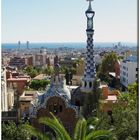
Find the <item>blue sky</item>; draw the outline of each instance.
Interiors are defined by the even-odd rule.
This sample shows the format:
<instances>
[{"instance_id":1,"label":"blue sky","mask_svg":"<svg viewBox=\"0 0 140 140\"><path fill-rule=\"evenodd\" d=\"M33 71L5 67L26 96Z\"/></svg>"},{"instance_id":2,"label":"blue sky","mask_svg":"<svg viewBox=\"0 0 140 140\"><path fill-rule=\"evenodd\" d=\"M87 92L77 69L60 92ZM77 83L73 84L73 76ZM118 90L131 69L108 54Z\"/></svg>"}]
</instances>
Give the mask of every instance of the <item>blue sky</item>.
<instances>
[{"instance_id":1,"label":"blue sky","mask_svg":"<svg viewBox=\"0 0 140 140\"><path fill-rule=\"evenodd\" d=\"M3 43L18 42L19 39L21 42L25 42L28 40L31 42L86 42L86 22L85 9L86 11L89 3L85 0L1 0L2 14L2 20L1 24L2 32L2 39L1 39ZM137 0L94 0L92 3L93 10L95 11L94 24L95 34L93 39L97 42L116 42L120 41L129 42L137 42Z\"/></svg>"}]
</instances>

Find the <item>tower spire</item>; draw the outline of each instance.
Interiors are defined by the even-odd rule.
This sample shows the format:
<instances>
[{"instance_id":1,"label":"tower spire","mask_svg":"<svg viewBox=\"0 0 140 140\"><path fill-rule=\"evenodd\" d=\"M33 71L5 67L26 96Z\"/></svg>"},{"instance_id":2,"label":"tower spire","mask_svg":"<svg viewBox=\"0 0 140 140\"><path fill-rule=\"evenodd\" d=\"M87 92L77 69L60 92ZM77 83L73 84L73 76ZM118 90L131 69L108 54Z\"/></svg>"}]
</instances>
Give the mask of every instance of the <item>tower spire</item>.
<instances>
[{"instance_id":1,"label":"tower spire","mask_svg":"<svg viewBox=\"0 0 140 140\"><path fill-rule=\"evenodd\" d=\"M94 0L86 0L89 1L89 6L85 13L87 18L87 27L86 31L87 35L87 44L86 49L87 47L86 58L86 62L84 74L82 81L82 85L81 90L85 92L91 92L93 88L93 84L96 74L95 64L94 57L94 52L93 45L94 47L93 40L93 36L94 32L93 27L93 18L95 13L92 9L91 2L92 1Z\"/></svg>"},{"instance_id":2,"label":"tower spire","mask_svg":"<svg viewBox=\"0 0 140 140\"><path fill-rule=\"evenodd\" d=\"M89 0L89 5L88 10L91 11L92 11L91 0Z\"/></svg>"}]
</instances>

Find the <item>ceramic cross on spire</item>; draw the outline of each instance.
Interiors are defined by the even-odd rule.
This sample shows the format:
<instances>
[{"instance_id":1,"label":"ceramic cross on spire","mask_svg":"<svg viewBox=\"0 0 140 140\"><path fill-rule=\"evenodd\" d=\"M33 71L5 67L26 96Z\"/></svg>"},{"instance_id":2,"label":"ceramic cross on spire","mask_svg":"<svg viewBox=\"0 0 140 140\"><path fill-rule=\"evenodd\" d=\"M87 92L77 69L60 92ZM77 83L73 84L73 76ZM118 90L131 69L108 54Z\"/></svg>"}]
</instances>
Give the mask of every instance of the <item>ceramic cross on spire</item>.
<instances>
[{"instance_id":1,"label":"ceramic cross on spire","mask_svg":"<svg viewBox=\"0 0 140 140\"><path fill-rule=\"evenodd\" d=\"M91 1L94 1L92 0L86 0L89 1L89 8L87 9L92 10L91 3Z\"/></svg>"}]
</instances>

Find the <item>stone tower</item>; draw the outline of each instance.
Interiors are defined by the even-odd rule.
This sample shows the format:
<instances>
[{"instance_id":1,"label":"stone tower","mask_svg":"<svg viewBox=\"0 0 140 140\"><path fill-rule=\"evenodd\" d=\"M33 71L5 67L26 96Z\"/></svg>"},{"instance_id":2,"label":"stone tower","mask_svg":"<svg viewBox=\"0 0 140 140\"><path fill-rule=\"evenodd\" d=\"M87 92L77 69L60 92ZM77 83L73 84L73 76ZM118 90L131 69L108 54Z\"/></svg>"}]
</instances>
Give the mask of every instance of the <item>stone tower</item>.
<instances>
[{"instance_id":1,"label":"stone tower","mask_svg":"<svg viewBox=\"0 0 140 140\"><path fill-rule=\"evenodd\" d=\"M84 75L82 79L82 84L81 91L86 92L91 92L93 88L93 83L95 79L96 73L95 62L94 58L93 39L94 30L93 29L93 18L95 13L92 9L91 2L92 1L94 0L86 0L89 1L89 6L85 13L87 18L87 27L86 31L87 35L87 44L86 49L87 47L86 57L86 61Z\"/></svg>"}]
</instances>

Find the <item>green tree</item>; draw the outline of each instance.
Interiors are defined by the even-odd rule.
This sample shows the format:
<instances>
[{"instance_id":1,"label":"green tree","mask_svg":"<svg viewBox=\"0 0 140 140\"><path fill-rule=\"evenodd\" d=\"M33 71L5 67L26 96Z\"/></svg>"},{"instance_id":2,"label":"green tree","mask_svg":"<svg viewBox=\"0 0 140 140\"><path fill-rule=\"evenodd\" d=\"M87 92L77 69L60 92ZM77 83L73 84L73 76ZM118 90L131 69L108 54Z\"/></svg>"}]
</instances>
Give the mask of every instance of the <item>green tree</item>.
<instances>
[{"instance_id":1,"label":"green tree","mask_svg":"<svg viewBox=\"0 0 140 140\"><path fill-rule=\"evenodd\" d=\"M73 67L76 68L76 67L84 62L81 58L78 58L78 59L74 61Z\"/></svg>"},{"instance_id":2,"label":"green tree","mask_svg":"<svg viewBox=\"0 0 140 140\"><path fill-rule=\"evenodd\" d=\"M38 72L35 68L36 67L33 68L32 66L28 66L25 70L26 73L32 77L30 78L35 78L33 77L37 76Z\"/></svg>"},{"instance_id":3,"label":"green tree","mask_svg":"<svg viewBox=\"0 0 140 140\"><path fill-rule=\"evenodd\" d=\"M34 69L28 74L32 77L30 78L35 78L33 77L37 76L38 73L37 70Z\"/></svg>"},{"instance_id":4,"label":"green tree","mask_svg":"<svg viewBox=\"0 0 140 140\"><path fill-rule=\"evenodd\" d=\"M106 55L105 56L102 61L102 63L101 68L102 72L106 73L110 72L114 72L114 66L117 61L118 58L117 57L116 53L112 52L111 52Z\"/></svg>"},{"instance_id":5,"label":"green tree","mask_svg":"<svg viewBox=\"0 0 140 140\"><path fill-rule=\"evenodd\" d=\"M109 72L114 72L114 68L115 64L116 63L118 59L116 54L117 53L111 52L107 54L106 54L103 59L100 67L98 73L100 79L104 81L109 82Z\"/></svg>"},{"instance_id":6,"label":"green tree","mask_svg":"<svg viewBox=\"0 0 140 140\"><path fill-rule=\"evenodd\" d=\"M29 73L32 71L33 67L31 66L27 66L25 69L26 72Z\"/></svg>"},{"instance_id":7,"label":"green tree","mask_svg":"<svg viewBox=\"0 0 140 140\"><path fill-rule=\"evenodd\" d=\"M69 68L65 66L61 66L60 69L60 73L65 74L67 71L68 73L68 70Z\"/></svg>"},{"instance_id":8,"label":"green tree","mask_svg":"<svg viewBox=\"0 0 140 140\"><path fill-rule=\"evenodd\" d=\"M30 85L30 88L37 90L41 89L45 89L46 87L50 82L51 81L47 80L43 79L44 80L33 80Z\"/></svg>"},{"instance_id":9,"label":"green tree","mask_svg":"<svg viewBox=\"0 0 140 140\"><path fill-rule=\"evenodd\" d=\"M40 67L34 67L34 68L37 72L38 74L42 72L42 68Z\"/></svg>"},{"instance_id":10,"label":"green tree","mask_svg":"<svg viewBox=\"0 0 140 140\"><path fill-rule=\"evenodd\" d=\"M69 71L73 74L76 74L76 68L75 67L71 67Z\"/></svg>"},{"instance_id":11,"label":"green tree","mask_svg":"<svg viewBox=\"0 0 140 140\"><path fill-rule=\"evenodd\" d=\"M52 75L54 72L54 70L52 66L48 66L50 67L45 68L43 73L47 75Z\"/></svg>"},{"instance_id":12,"label":"green tree","mask_svg":"<svg viewBox=\"0 0 140 140\"><path fill-rule=\"evenodd\" d=\"M93 129L96 127L91 126L91 124L87 122L84 118L80 118L77 123L75 129L73 139L76 140L112 140L113 136L110 130L97 130ZM68 133L65 129L63 125L58 121L56 117L52 114L52 118L44 117L46 118L41 118L40 117L39 122L48 126L54 130L56 137L57 140L72 140L72 139ZM48 140L48 136L45 134L43 134L45 135L40 137L40 133L39 131L39 136L37 135L38 133L33 133L35 132L34 130L32 134L32 130L33 129L29 129L32 128L28 125L26 125L26 127L30 132L30 133L37 137L41 138L41 137L43 138L39 140ZM44 138L47 137L46 139Z\"/></svg>"},{"instance_id":13,"label":"green tree","mask_svg":"<svg viewBox=\"0 0 140 140\"><path fill-rule=\"evenodd\" d=\"M128 92L124 93L122 93L120 97L118 99L118 104L114 106L113 110L112 111L113 123L110 123L110 116L104 113L101 113L98 117L102 119L102 122L100 126L101 128L106 129L112 128L115 131L113 131L116 136L118 140L130 140L128 139L137 140L138 138L138 103L138 86L135 82L134 84L128 86Z\"/></svg>"},{"instance_id":14,"label":"green tree","mask_svg":"<svg viewBox=\"0 0 140 140\"><path fill-rule=\"evenodd\" d=\"M2 140L27 140L31 138L31 135L24 126L24 125L20 123L18 126L13 122L9 122L6 124L2 123Z\"/></svg>"}]
</instances>

